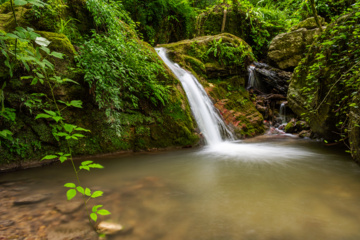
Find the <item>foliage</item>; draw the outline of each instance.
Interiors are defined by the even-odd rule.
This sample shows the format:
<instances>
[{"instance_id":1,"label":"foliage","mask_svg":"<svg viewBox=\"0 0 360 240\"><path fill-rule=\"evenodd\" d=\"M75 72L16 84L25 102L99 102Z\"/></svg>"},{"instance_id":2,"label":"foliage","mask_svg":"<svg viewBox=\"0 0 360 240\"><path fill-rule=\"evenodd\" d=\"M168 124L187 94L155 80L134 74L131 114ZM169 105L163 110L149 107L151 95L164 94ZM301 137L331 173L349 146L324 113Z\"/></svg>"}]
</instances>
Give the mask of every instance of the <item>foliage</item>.
<instances>
[{"instance_id":1,"label":"foliage","mask_svg":"<svg viewBox=\"0 0 360 240\"><path fill-rule=\"evenodd\" d=\"M109 121L115 129L119 129L119 123L112 120L120 118L112 116L117 114L116 110L122 110L126 108L135 109L139 109L139 103L140 99L145 99L155 106L162 107L168 100L168 89L157 80L158 73L164 70L159 63L150 60L149 58L155 54L145 47L139 50L140 42L131 34L135 34L132 29L133 23L129 18L120 3L112 2L89 0L87 4L89 10L93 15L97 26L99 30L93 32L92 38L81 47L81 55L77 58L78 66L84 69L85 79L95 97L100 108L105 108ZM130 26L125 24L122 20L128 22Z\"/></svg>"},{"instance_id":2,"label":"foliage","mask_svg":"<svg viewBox=\"0 0 360 240\"><path fill-rule=\"evenodd\" d=\"M310 1L308 0L288 0L284 1L262 0L249 0L255 6L259 6L269 8L276 8L286 13L287 18L294 18L299 20L297 21L301 21L309 17L314 16L311 10ZM320 16L324 18L328 22L332 21L342 14L356 2L356 0L316 0L315 2L317 11Z\"/></svg>"},{"instance_id":3,"label":"foliage","mask_svg":"<svg viewBox=\"0 0 360 240\"><path fill-rule=\"evenodd\" d=\"M356 96L358 96L360 87L360 25L360 4L358 3L353 6L353 12L334 23L318 38L316 43L310 48L307 57L303 59L299 66L296 68L295 73L296 78L305 79L305 86L300 90L301 94L306 100L304 103L307 112L302 115L309 122L311 122L312 117L318 115L321 110L328 107L332 109L332 113L336 118L336 127L338 131L340 141L346 140L347 135L351 130L349 127L349 110L359 108L356 102Z\"/></svg>"},{"instance_id":4,"label":"foliage","mask_svg":"<svg viewBox=\"0 0 360 240\"><path fill-rule=\"evenodd\" d=\"M241 41L237 46L233 43L227 42L222 42L222 38L220 38L217 42L215 38L210 44L209 43L210 47L206 53L207 56L213 55L213 57L217 58L220 64L228 66L241 66L245 67L246 61L249 55L253 56L252 50L247 48Z\"/></svg>"},{"instance_id":5,"label":"foliage","mask_svg":"<svg viewBox=\"0 0 360 240\"><path fill-rule=\"evenodd\" d=\"M61 100L57 100L54 93L56 88L69 83L78 83L73 80L61 77L56 75L54 66L47 58L51 57L61 59L63 58L63 54L51 50L47 47L51 42L37 34L31 27L26 29L18 26L12 33L0 33L1 51L5 59L5 64L8 69L10 77L13 77L13 73L14 66L19 65L24 68L24 74L28 74L19 77L24 81L30 80L32 85L43 85L48 87L50 91L50 95L43 93L37 93L32 95L33 98L28 102L28 106L42 101L36 97L47 97L48 102L42 110L43 112L36 115L35 120L40 119L45 119L52 123L52 133L57 141L61 141L67 143L67 153L59 152L45 156L41 160L58 159L62 163L68 160L71 161L77 181L77 185L70 183L65 184L65 187L70 187L71 189L67 191L67 199L70 200L79 192L84 196L85 207L90 199L102 196L103 191L96 191L92 192L89 188L82 188L78 173L82 170L90 171L90 169L102 168L104 167L92 161L83 161L77 169L73 160L70 141L75 141L86 136L81 133L90 132L87 129L68 123L62 112L69 107L81 108L83 103L79 100L74 100L67 102ZM11 130L6 129L0 130L0 139L5 140L5 146L11 148L9 141L15 142L16 150L20 156L22 153L22 148L26 148L27 144L22 143L17 139L13 138ZM4 107L4 89L7 83L4 83L0 92L0 98L2 105L0 117L6 120L11 121L15 124L15 116L14 109ZM89 220L97 221L97 215L107 215L111 213L104 209L98 210L99 206L98 204L89 215ZM11 5L12 11L15 12L13 4L20 6L31 3L39 7L44 6L37 0L15 0ZM29 46L33 46L32 48L19 51L17 43L27 43ZM41 148L41 144L36 141L35 145Z\"/></svg>"},{"instance_id":6,"label":"foliage","mask_svg":"<svg viewBox=\"0 0 360 240\"><path fill-rule=\"evenodd\" d=\"M130 13L131 17L137 24L137 30L144 36L144 40L154 45L158 43L166 43L169 41L178 41L190 37L193 26L193 20L195 16L195 12L194 10L187 1L177 0L128 0L123 2L124 8ZM164 37L169 34L171 36Z\"/></svg>"}]
</instances>

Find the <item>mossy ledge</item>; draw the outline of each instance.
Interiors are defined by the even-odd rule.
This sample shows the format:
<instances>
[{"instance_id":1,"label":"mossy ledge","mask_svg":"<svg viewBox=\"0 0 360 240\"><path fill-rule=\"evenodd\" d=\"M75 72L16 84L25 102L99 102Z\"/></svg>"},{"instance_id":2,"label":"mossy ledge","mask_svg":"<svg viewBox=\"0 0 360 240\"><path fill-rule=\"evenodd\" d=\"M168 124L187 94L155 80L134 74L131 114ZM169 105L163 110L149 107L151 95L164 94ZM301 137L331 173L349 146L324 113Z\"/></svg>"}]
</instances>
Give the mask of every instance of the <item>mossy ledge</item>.
<instances>
[{"instance_id":1,"label":"mossy ledge","mask_svg":"<svg viewBox=\"0 0 360 240\"><path fill-rule=\"evenodd\" d=\"M212 36L205 36L169 44L158 45L167 49L169 56L172 60L191 72L196 76L207 92L212 98L215 105L220 112L227 124L233 128L238 137L244 138L258 135L264 133L263 117L254 106L253 101L244 87L248 74L247 67L254 59L251 48L244 40L228 33L224 33Z\"/></svg>"}]
</instances>

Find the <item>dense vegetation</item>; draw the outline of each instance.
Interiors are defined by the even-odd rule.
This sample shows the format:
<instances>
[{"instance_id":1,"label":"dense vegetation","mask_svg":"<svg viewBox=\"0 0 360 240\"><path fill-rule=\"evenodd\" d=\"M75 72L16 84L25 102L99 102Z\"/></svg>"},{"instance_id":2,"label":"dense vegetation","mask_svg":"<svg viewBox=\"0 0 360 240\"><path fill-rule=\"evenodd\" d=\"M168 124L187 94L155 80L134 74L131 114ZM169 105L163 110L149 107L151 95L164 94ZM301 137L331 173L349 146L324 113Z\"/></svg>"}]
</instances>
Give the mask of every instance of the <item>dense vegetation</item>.
<instances>
[{"instance_id":1,"label":"dense vegetation","mask_svg":"<svg viewBox=\"0 0 360 240\"><path fill-rule=\"evenodd\" d=\"M80 140L81 144L73 145L75 154L90 154L132 149L137 150L178 145L182 146L196 143L198 139L188 105L179 84L159 60L151 45L174 42L189 38L229 32L243 39L252 49L253 57L258 60L266 60L266 53L271 41L277 34L286 32L294 25L314 14L311 7L311 1L293 0L282 1L260 0L131 0L127 1L105 0L76 0L72 1L60 0L23 0L7 1L1 0L0 12L1 54L0 92L1 108L0 123L1 155L2 163L17 160L39 158L43 153L63 148L63 144L57 143L52 122L45 119L35 119L36 115L47 109L55 110L55 101L62 101L64 105L64 118L79 126L89 128L93 131L90 138ZM211 43L205 54L191 56L205 62L213 57L220 65L240 65L246 68L243 58L244 48L231 46L219 40ZM317 13L330 23L343 14L350 11L356 0L315 0ZM349 31L343 34L338 34L342 28L333 32L332 45L323 36L324 42L315 52L327 58L327 49L343 41L348 41L350 47L356 49L356 33ZM332 67L347 64L345 56L353 62L358 52L345 53L349 48L344 48L344 55L341 59L330 58ZM54 87L55 100L51 97L51 88L46 81L56 85L60 78L65 83ZM74 96L79 96L84 103L83 109L75 109L79 105L72 101ZM52 43L46 50L36 38L42 38ZM354 94L357 81L343 85L353 87L346 90ZM309 75L308 84L316 84ZM74 86L70 85L71 80L79 84ZM353 21L357 21L359 15L354 15ZM315 80L320 73L312 74ZM336 104L344 106L345 100ZM349 102L348 106L353 107L354 102ZM172 132L172 137L165 133Z\"/></svg>"}]
</instances>

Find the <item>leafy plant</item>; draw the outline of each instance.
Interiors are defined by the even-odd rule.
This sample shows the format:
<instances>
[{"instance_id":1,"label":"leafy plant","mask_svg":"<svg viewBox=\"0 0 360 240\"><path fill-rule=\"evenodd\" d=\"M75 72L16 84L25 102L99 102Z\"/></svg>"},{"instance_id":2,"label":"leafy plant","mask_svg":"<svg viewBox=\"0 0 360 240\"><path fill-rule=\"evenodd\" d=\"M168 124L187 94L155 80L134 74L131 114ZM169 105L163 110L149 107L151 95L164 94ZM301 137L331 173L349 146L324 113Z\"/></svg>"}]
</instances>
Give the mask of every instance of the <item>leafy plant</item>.
<instances>
[{"instance_id":1,"label":"leafy plant","mask_svg":"<svg viewBox=\"0 0 360 240\"><path fill-rule=\"evenodd\" d=\"M159 63L152 61L148 61L149 56L155 59L156 56L146 48L139 49L139 43L135 38L126 36L134 34L133 30L134 24L128 16L120 3L90 0L86 2L88 8L93 15L97 26L102 31L93 31L92 38L84 43L81 49L81 53L77 58L78 66L84 70L85 75L85 79L100 108L104 108L108 118L109 123L117 130L117 134L120 135L120 123L113 120L119 117L111 117L117 114L117 111L125 109L139 109L139 99L146 99L155 107L161 107L168 101L169 95L167 87L161 84L158 79L159 72L164 71ZM129 25L123 23L128 21Z\"/></svg>"},{"instance_id":2,"label":"leafy plant","mask_svg":"<svg viewBox=\"0 0 360 240\"><path fill-rule=\"evenodd\" d=\"M237 44L232 43L228 42L222 42L222 38L220 38L217 42L215 38L210 44L209 43L210 47L206 53L207 56L210 56L211 54L218 60L220 64L228 66L239 65L246 65L248 60L249 55L253 57L252 51L241 42Z\"/></svg>"},{"instance_id":3,"label":"leafy plant","mask_svg":"<svg viewBox=\"0 0 360 240\"><path fill-rule=\"evenodd\" d=\"M45 156L41 160L52 159L58 159L62 163L66 161L70 161L73 167L77 183L66 183L64 187L70 187L66 194L68 200L71 200L79 192L84 198L84 204L87 210L87 205L90 199L97 198L103 195L102 191L92 191L88 188L82 187L78 173L82 170L99 169L104 167L92 161L83 161L80 166L76 167L73 157L70 141L76 141L86 136L82 133L89 132L89 130L83 128L66 122L66 117L62 114L67 107L81 108L83 103L79 100L65 101L57 100L55 94L55 89L62 85L76 82L70 79L64 78L56 75L54 65L46 58L50 57L60 59L64 58L62 53L52 51L47 47L51 42L36 33L30 28L25 29L19 26L11 33L1 33L0 38L2 48L1 51L6 58L5 65L8 67L11 78L14 73L14 66L21 65L26 73L30 75L21 76L21 80L27 80L31 81L31 85L42 85L49 88L49 95L45 93L38 93L32 94L30 98L25 101L26 105L30 107L30 111L35 110L34 105L42 102L41 97L46 97L47 103L43 105L43 112L36 115L35 120L40 119L45 119L52 123L52 133L57 141L61 141L67 144L67 152L59 152ZM15 143L13 146L6 146L12 151L22 156L31 145L19 141L19 139L14 138L12 132L7 129L0 130L0 138ZM1 117L14 122L15 120L15 114L13 109L4 107L4 89L6 85L4 82L0 92L0 99L2 104ZM111 213L104 209L99 209L99 205L95 205L91 214L89 211L89 221L97 222L97 215L107 215ZM14 4L18 6L24 5L29 3L34 4L38 7L45 6L39 0L15 0ZM18 51L17 44L18 41L30 47L29 49ZM41 143L37 142L33 145L38 148L41 148ZM15 40L14 48L10 43ZM15 17L15 11L12 5L12 10ZM35 46L34 48L29 46Z\"/></svg>"}]
</instances>

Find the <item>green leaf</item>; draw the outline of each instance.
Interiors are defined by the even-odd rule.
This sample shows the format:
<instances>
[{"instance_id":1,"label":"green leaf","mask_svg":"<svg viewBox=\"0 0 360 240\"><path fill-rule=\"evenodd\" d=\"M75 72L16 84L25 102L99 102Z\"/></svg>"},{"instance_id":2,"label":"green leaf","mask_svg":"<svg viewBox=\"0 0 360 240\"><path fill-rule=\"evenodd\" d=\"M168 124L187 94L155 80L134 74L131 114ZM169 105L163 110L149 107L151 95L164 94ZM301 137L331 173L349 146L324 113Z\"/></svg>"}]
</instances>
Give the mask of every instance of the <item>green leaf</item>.
<instances>
[{"instance_id":1,"label":"green leaf","mask_svg":"<svg viewBox=\"0 0 360 240\"><path fill-rule=\"evenodd\" d=\"M70 124L64 124L64 129L69 133L71 133L77 126Z\"/></svg>"},{"instance_id":2,"label":"green leaf","mask_svg":"<svg viewBox=\"0 0 360 240\"><path fill-rule=\"evenodd\" d=\"M84 193L84 188L80 186L76 187L77 190L78 191L82 194L84 195L85 191Z\"/></svg>"},{"instance_id":3,"label":"green leaf","mask_svg":"<svg viewBox=\"0 0 360 240\"><path fill-rule=\"evenodd\" d=\"M96 198L99 197L103 195L103 192L101 191L95 191L91 196L92 198Z\"/></svg>"},{"instance_id":4,"label":"green leaf","mask_svg":"<svg viewBox=\"0 0 360 240\"><path fill-rule=\"evenodd\" d=\"M44 46L42 46L39 48L48 54L50 54L50 49Z\"/></svg>"},{"instance_id":5,"label":"green leaf","mask_svg":"<svg viewBox=\"0 0 360 240\"><path fill-rule=\"evenodd\" d=\"M103 207L103 205L95 205L94 207L93 205L92 212L97 212L97 209L101 207Z\"/></svg>"},{"instance_id":6,"label":"green leaf","mask_svg":"<svg viewBox=\"0 0 360 240\"><path fill-rule=\"evenodd\" d=\"M33 76L23 76L22 75L21 80L32 79L33 79Z\"/></svg>"},{"instance_id":7,"label":"green leaf","mask_svg":"<svg viewBox=\"0 0 360 240\"><path fill-rule=\"evenodd\" d=\"M72 138L77 138L86 137L84 135L80 134L76 134L78 133L74 134L73 133Z\"/></svg>"},{"instance_id":8,"label":"green leaf","mask_svg":"<svg viewBox=\"0 0 360 240\"><path fill-rule=\"evenodd\" d=\"M66 137L70 135L64 132L57 132L59 133L55 133L55 135L61 137Z\"/></svg>"},{"instance_id":9,"label":"green leaf","mask_svg":"<svg viewBox=\"0 0 360 240\"><path fill-rule=\"evenodd\" d=\"M51 116L50 115L41 113L42 114L38 114L35 119L35 120L41 118L51 118Z\"/></svg>"},{"instance_id":10,"label":"green leaf","mask_svg":"<svg viewBox=\"0 0 360 240\"><path fill-rule=\"evenodd\" d=\"M87 167L100 169L105 168L100 164L94 163L89 165L87 165L89 166Z\"/></svg>"},{"instance_id":11,"label":"green leaf","mask_svg":"<svg viewBox=\"0 0 360 240\"><path fill-rule=\"evenodd\" d=\"M66 183L64 186L65 187L74 188L77 186L73 183Z\"/></svg>"},{"instance_id":12,"label":"green leaf","mask_svg":"<svg viewBox=\"0 0 360 240\"><path fill-rule=\"evenodd\" d=\"M24 0L15 0L14 3L15 5L19 6L26 5L28 2Z\"/></svg>"},{"instance_id":13,"label":"green leaf","mask_svg":"<svg viewBox=\"0 0 360 240\"><path fill-rule=\"evenodd\" d=\"M31 83L31 85L36 85L39 79L36 77L34 77Z\"/></svg>"},{"instance_id":14,"label":"green leaf","mask_svg":"<svg viewBox=\"0 0 360 240\"><path fill-rule=\"evenodd\" d=\"M85 166L94 162L90 160L87 161L84 161L80 164L84 166Z\"/></svg>"},{"instance_id":15,"label":"green leaf","mask_svg":"<svg viewBox=\"0 0 360 240\"><path fill-rule=\"evenodd\" d=\"M14 39L20 38L16 35L11 33L7 33L6 36L10 38L16 38Z\"/></svg>"},{"instance_id":16,"label":"green leaf","mask_svg":"<svg viewBox=\"0 0 360 240\"><path fill-rule=\"evenodd\" d=\"M58 156L56 155L47 155L41 159L41 161L44 160L46 160L58 158Z\"/></svg>"},{"instance_id":17,"label":"green leaf","mask_svg":"<svg viewBox=\"0 0 360 240\"><path fill-rule=\"evenodd\" d=\"M104 209L101 209L97 211L97 214L104 215L110 215L111 214L108 210Z\"/></svg>"},{"instance_id":18,"label":"green leaf","mask_svg":"<svg viewBox=\"0 0 360 240\"><path fill-rule=\"evenodd\" d=\"M90 130L79 127L76 127L75 130L80 131L92 132Z\"/></svg>"},{"instance_id":19,"label":"green leaf","mask_svg":"<svg viewBox=\"0 0 360 240\"><path fill-rule=\"evenodd\" d=\"M65 78L65 79L62 80L65 82L69 82L74 83L78 85L79 85L79 83L73 80Z\"/></svg>"},{"instance_id":20,"label":"green leaf","mask_svg":"<svg viewBox=\"0 0 360 240\"><path fill-rule=\"evenodd\" d=\"M56 113L52 111L46 110L43 111L52 116L56 116Z\"/></svg>"},{"instance_id":21,"label":"green leaf","mask_svg":"<svg viewBox=\"0 0 360 240\"><path fill-rule=\"evenodd\" d=\"M45 78L43 74L36 72L36 75L40 78Z\"/></svg>"},{"instance_id":22,"label":"green leaf","mask_svg":"<svg viewBox=\"0 0 360 240\"><path fill-rule=\"evenodd\" d=\"M51 52L51 54L50 55L60 59L63 59L63 56L64 54L57 52Z\"/></svg>"},{"instance_id":23,"label":"green leaf","mask_svg":"<svg viewBox=\"0 0 360 240\"><path fill-rule=\"evenodd\" d=\"M71 106L78 108L82 108L82 101L80 100L73 100L68 104Z\"/></svg>"},{"instance_id":24,"label":"green leaf","mask_svg":"<svg viewBox=\"0 0 360 240\"><path fill-rule=\"evenodd\" d=\"M90 168L87 166L80 166L79 169L83 169L89 171L90 171Z\"/></svg>"},{"instance_id":25,"label":"green leaf","mask_svg":"<svg viewBox=\"0 0 360 240\"><path fill-rule=\"evenodd\" d=\"M90 216L90 217L95 223L97 220L97 214L95 213L91 213Z\"/></svg>"},{"instance_id":26,"label":"green leaf","mask_svg":"<svg viewBox=\"0 0 360 240\"><path fill-rule=\"evenodd\" d=\"M47 47L51 42L49 41L45 38L41 37L37 37L35 40L36 43L41 46Z\"/></svg>"},{"instance_id":27,"label":"green leaf","mask_svg":"<svg viewBox=\"0 0 360 240\"><path fill-rule=\"evenodd\" d=\"M70 200L75 197L77 193L75 189L69 189L66 194L67 195L67 199Z\"/></svg>"},{"instance_id":28,"label":"green leaf","mask_svg":"<svg viewBox=\"0 0 360 240\"><path fill-rule=\"evenodd\" d=\"M91 196L91 190L88 188L86 188L85 191L85 195L87 196Z\"/></svg>"},{"instance_id":29,"label":"green leaf","mask_svg":"<svg viewBox=\"0 0 360 240\"><path fill-rule=\"evenodd\" d=\"M65 162L67 159L68 158L64 156L60 156L59 159L61 163Z\"/></svg>"},{"instance_id":30,"label":"green leaf","mask_svg":"<svg viewBox=\"0 0 360 240\"><path fill-rule=\"evenodd\" d=\"M61 120L63 119L63 118L59 116L55 116L53 117L52 117L57 123Z\"/></svg>"}]
</instances>

